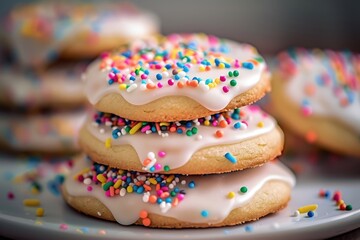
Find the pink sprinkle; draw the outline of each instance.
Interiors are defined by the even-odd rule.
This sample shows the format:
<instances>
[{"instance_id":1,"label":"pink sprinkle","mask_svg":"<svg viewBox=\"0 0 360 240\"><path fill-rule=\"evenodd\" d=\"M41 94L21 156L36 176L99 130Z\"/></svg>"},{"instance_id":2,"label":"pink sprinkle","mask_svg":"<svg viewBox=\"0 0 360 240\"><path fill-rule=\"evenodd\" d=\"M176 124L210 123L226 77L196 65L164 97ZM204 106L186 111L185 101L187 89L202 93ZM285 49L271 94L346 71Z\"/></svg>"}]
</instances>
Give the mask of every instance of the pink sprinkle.
<instances>
[{"instance_id":1,"label":"pink sprinkle","mask_svg":"<svg viewBox=\"0 0 360 240\"><path fill-rule=\"evenodd\" d=\"M110 77L112 80L115 76L115 73L111 72L108 74L109 79Z\"/></svg>"},{"instance_id":2,"label":"pink sprinkle","mask_svg":"<svg viewBox=\"0 0 360 240\"><path fill-rule=\"evenodd\" d=\"M15 197L15 196L12 192L8 192L7 196L9 200L10 199L14 199Z\"/></svg>"},{"instance_id":3,"label":"pink sprinkle","mask_svg":"<svg viewBox=\"0 0 360 240\"><path fill-rule=\"evenodd\" d=\"M89 192L93 190L92 186L88 186L87 188L87 192L88 190Z\"/></svg>"},{"instance_id":4,"label":"pink sprinkle","mask_svg":"<svg viewBox=\"0 0 360 240\"><path fill-rule=\"evenodd\" d=\"M150 130L150 125L147 125L141 129L141 132L144 133L149 130Z\"/></svg>"},{"instance_id":5,"label":"pink sprinkle","mask_svg":"<svg viewBox=\"0 0 360 240\"><path fill-rule=\"evenodd\" d=\"M312 111L310 107L305 107L305 106L301 108L302 113L304 116L308 116L312 114Z\"/></svg>"},{"instance_id":6,"label":"pink sprinkle","mask_svg":"<svg viewBox=\"0 0 360 240\"><path fill-rule=\"evenodd\" d=\"M156 66L155 64L155 69L161 69L163 67L159 64L157 64Z\"/></svg>"},{"instance_id":7,"label":"pink sprinkle","mask_svg":"<svg viewBox=\"0 0 360 240\"><path fill-rule=\"evenodd\" d=\"M240 122L246 125L246 127L248 127L248 123L246 121L242 121Z\"/></svg>"},{"instance_id":8,"label":"pink sprinkle","mask_svg":"<svg viewBox=\"0 0 360 240\"><path fill-rule=\"evenodd\" d=\"M226 77L224 76L220 76L220 81L225 82L226 81Z\"/></svg>"},{"instance_id":9,"label":"pink sprinkle","mask_svg":"<svg viewBox=\"0 0 360 240\"><path fill-rule=\"evenodd\" d=\"M229 87L225 86L224 85L222 89L224 93L230 92L229 91Z\"/></svg>"},{"instance_id":10,"label":"pink sprinkle","mask_svg":"<svg viewBox=\"0 0 360 240\"><path fill-rule=\"evenodd\" d=\"M174 86L174 80L173 79L169 79L168 81L168 85L172 86L173 84Z\"/></svg>"},{"instance_id":11,"label":"pink sprinkle","mask_svg":"<svg viewBox=\"0 0 360 240\"><path fill-rule=\"evenodd\" d=\"M182 194L178 194L177 198L178 198L179 201L182 201L184 199L184 195Z\"/></svg>"},{"instance_id":12,"label":"pink sprinkle","mask_svg":"<svg viewBox=\"0 0 360 240\"><path fill-rule=\"evenodd\" d=\"M156 163L154 166L156 170L160 170L162 167L163 166L159 163Z\"/></svg>"},{"instance_id":13,"label":"pink sprinkle","mask_svg":"<svg viewBox=\"0 0 360 240\"><path fill-rule=\"evenodd\" d=\"M100 58L104 59L105 58L109 57L110 55L110 53L108 52L104 52L100 54Z\"/></svg>"},{"instance_id":14,"label":"pink sprinkle","mask_svg":"<svg viewBox=\"0 0 360 240\"><path fill-rule=\"evenodd\" d=\"M157 190L156 193L159 197L163 192L162 190Z\"/></svg>"},{"instance_id":15,"label":"pink sprinkle","mask_svg":"<svg viewBox=\"0 0 360 240\"><path fill-rule=\"evenodd\" d=\"M218 125L218 121L216 120L215 119L212 123L213 126L217 126Z\"/></svg>"},{"instance_id":16,"label":"pink sprinkle","mask_svg":"<svg viewBox=\"0 0 360 240\"><path fill-rule=\"evenodd\" d=\"M159 151L158 154L158 156L163 158L164 156L165 158L166 154L164 151Z\"/></svg>"},{"instance_id":17,"label":"pink sprinkle","mask_svg":"<svg viewBox=\"0 0 360 240\"><path fill-rule=\"evenodd\" d=\"M111 197L110 192L110 190L107 190L105 193L105 194L107 197Z\"/></svg>"},{"instance_id":18,"label":"pink sprinkle","mask_svg":"<svg viewBox=\"0 0 360 240\"><path fill-rule=\"evenodd\" d=\"M239 60L236 59L234 65L235 68L239 68L240 67Z\"/></svg>"},{"instance_id":19,"label":"pink sprinkle","mask_svg":"<svg viewBox=\"0 0 360 240\"><path fill-rule=\"evenodd\" d=\"M163 86L164 85L160 82L158 82L157 85L158 88L162 88Z\"/></svg>"},{"instance_id":20,"label":"pink sprinkle","mask_svg":"<svg viewBox=\"0 0 360 240\"><path fill-rule=\"evenodd\" d=\"M67 230L68 229L68 225L66 224L60 224L59 228L62 230Z\"/></svg>"},{"instance_id":21,"label":"pink sprinkle","mask_svg":"<svg viewBox=\"0 0 360 240\"><path fill-rule=\"evenodd\" d=\"M141 79L145 80L145 78L146 80L148 76L146 74L142 74L141 77Z\"/></svg>"}]
</instances>

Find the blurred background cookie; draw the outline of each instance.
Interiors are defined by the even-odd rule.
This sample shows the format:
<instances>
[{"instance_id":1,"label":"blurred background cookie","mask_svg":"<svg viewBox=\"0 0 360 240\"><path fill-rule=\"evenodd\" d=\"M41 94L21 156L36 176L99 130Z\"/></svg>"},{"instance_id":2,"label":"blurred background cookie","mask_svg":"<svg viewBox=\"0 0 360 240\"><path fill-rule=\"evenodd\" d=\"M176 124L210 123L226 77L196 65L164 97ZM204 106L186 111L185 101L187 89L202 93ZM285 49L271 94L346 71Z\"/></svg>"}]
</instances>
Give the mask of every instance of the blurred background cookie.
<instances>
[{"instance_id":1,"label":"blurred background cookie","mask_svg":"<svg viewBox=\"0 0 360 240\"><path fill-rule=\"evenodd\" d=\"M328 50L323 51L302 49L297 48L278 54L278 62L277 69L272 80L273 87L273 91L271 95L273 109L280 122L292 131L306 139L309 143L313 143L337 153L360 157L360 55L349 52L339 52Z\"/></svg>"}]
</instances>

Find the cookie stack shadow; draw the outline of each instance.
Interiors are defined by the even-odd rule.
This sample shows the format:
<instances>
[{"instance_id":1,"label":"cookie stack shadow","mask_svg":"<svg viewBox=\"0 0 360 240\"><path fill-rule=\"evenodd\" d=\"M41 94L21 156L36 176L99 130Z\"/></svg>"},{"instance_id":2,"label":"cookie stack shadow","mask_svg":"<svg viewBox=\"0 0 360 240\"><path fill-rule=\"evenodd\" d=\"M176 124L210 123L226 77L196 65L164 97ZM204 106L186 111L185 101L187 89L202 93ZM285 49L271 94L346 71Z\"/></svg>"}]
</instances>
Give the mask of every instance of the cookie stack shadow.
<instances>
[{"instance_id":1,"label":"cookie stack shadow","mask_svg":"<svg viewBox=\"0 0 360 240\"><path fill-rule=\"evenodd\" d=\"M77 210L91 216L107 220L116 221L124 225L135 224L159 228L202 228L235 225L254 220L287 207L295 181L291 172L276 159L282 152L284 141L282 132L274 119L252 103L260 99L270 90L269 74L264 60L252 46L202 34L174 34L160 38L135 42L121 48L116 52L104 54L89 66L86 73L85 91L88 99L95 109L81 129L79 136L80 145L85 154L75 161L74 167L63 186L63 196L67 203Z\"/></svg>"}]
</instances>

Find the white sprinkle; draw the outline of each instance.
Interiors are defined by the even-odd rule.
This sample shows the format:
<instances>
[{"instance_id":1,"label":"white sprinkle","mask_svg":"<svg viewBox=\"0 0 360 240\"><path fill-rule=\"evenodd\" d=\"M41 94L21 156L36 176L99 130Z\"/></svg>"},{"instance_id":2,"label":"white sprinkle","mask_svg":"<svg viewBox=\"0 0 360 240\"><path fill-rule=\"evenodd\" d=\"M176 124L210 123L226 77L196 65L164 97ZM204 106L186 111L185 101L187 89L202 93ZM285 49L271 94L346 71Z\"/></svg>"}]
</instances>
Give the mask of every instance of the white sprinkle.
<instances>
[{"instance_id":1,"label":"white sprinkle","mask_svg":"<svg viewBox=\"0 0 360 240\"><path fill-rule=\"evenodd\" d=\"M181 183L183 185L187 184L186 183L186 180L182 180Z\"/></svg>"},{"instance_id":2,"label":"white sprinkle","mask_svg":"<svg viewBox=\"0 0 360 240\"><path fill-rule=\"evenodd\" d=\"M102 127L99 131L102 135L105 131Z\"/></svg>"},{"instance_id":3,"label":"white sprinkle","mask_svg":"<svg viewBox=\"0 0 360 240\"><path fill-rule=\"evenodd\" d=\"M89 178L85 178L83 181L84 184L88 185L92 183L92 180Z\"/></svg>"},{"instance_id":4,"label":"white sprinkle","mask_svg":"<svg viewBox=\"0 0 360 240\"><path fill-rule=\"evenodd\" d=\"M121 188L120 192L120 196L125 196L126 194L126 189L125 188Z\"/></svg>"},{"instance_id":5,"label":"white sprinkle","mask_svg":"<svg viewBox=\"0 0 360 240\"><path fill-rule=\"evenodd\" d=\"M147 203L149 200L150 192L145 192L143 195L143 199L142 197L143 202Z\"/></svg>"},{"instance_id":6,"label":"white sprinkle","mask_svg":"<svg viewBox=\"0 0 360 240\"><path fill-rule=\"evenodd\" d=\"M126 91L130 93L131 92L135 90L138 86L138 85L134 83L130 85L126 90Z\"/></svg>"},{"instance_id":7,"label":"white sprinkle","mask_svg":"<svg viewBox=\"0 0 360 240\"><path fill-rule=\"evenodd\" d=\"M186 76L186 73L184 71L180 71L178 74L179 77L182 78Z\"/></svg>"},{"instance_id":8,"label":"white sprinkle","mask_svg":"<svg viewBox=\"0 0 360 240\"><path fill-rule=\"evenodd\" d=\"M165 72L162 72L162 76L166 78L167 76L168 78L169 74L167 71L163 71Z\"/></svg>"},{"instance_id":9,"label":"white sprinkle","mask_svg":"<svg viewBox=\"0 0 360 240\"><path fill-rule=\"evenodd\" d=\"M97 212L97 215L99 216L103 215L99 212Z\"/></svg>"},{"instance_id":10,"label":"white sprinkle","mask_svg":"<svg viewBox=\"0 0 360 240\"><path fill-rule=\"evenodd\" d=\"M293 215L295 217L296 217L300 216L300 212L297 210L296 210Z\"/></svg>"},{"instance_id":11,"label":"white sprinkle","mask_svg":"<svg viewBox=\"0 0 360 240\"><path fill-rule=\"evenodd\" d=\"M110 121L106 121L105 124L105 126L109 126L108 127L112 125L112 122Z\"/></svg>"},{"instance_id":12,"label":"white sprinkle","mask_svg":"<svg viewBox=\"0 0 360 240\"><path fill-rule=\"evenodd\" d=\"M141 84L140 86L140 90L146 90L147 89L146 84Z\"/></svg>"}]
</instances>

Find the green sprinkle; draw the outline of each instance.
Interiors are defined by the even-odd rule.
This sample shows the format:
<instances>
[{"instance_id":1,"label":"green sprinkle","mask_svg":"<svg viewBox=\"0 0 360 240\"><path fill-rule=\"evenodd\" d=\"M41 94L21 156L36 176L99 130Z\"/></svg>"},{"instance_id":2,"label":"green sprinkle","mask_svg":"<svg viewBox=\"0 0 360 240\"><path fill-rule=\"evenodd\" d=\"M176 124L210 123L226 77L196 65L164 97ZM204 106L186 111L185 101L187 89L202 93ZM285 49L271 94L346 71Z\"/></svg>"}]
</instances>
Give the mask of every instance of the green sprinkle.
<instances>
[{"instance_id":1,"label":"green sprinkle","mask_svg":"<svg viewBox=\"0 0 360 240\"><path fill-rule=\"evenodd\" d=\"M173 197L177 196L176 195L176 192L175 191L171 191L170 195Z\"/></svg>"},{"instance_id":2,"label":"green sprinkle","mask_svg":"<svg viewBox=\"0 0 360 240\"><path fill-rule=\"evenodd\" d=\"M254 59L258 62L262 62L265 60L261 57L259 56L255 58Z\"/></svg>"},{"instance_id":3,"label":"green sprinkle","mask_svg":"<svg viewBox=\"0 0 360 240\"><path fill-rule=\"evenodd\" d=\"M193 134L191 130L187 130L186 133L187 136L192 136Z\"/></svg>"},{"instance_id":4,"label":"green sprinkle","mask_svg":"<svg viewBox=\"0 0 360 240\"><path fill-rule=\"evenodd\" d=\"M235 77L239 76L239 73L236 69L233 73L234 78Z\"/></svg>"},{"instance_id":5,"label":"green sprinkle","mask_svg":"<svg viewBox=\"0 0 360 240\"><path fill-rule=\"evenodd\" d=\"M230 81L230 85L233 87L237 85L237 81L233 79L233 80Z\"/></svg>"},{"instance_id":6,"label":"green sprinkle","mask_svg":"<svg viewBox=\"0 0 360 240\"><path fill-rule=\"evenodd\" d=\"M240 188L240 192L242 193L246 193L248 191L247 187L244 186Z\"/></svg>"},{"instance_id":7,"label":"green sprinkle","mask_svg":"<svg viewBox=\"0 0 360 240\"><path fill-rule=\"evenodd\" d=\"M107 191L114 183L111 181L108 182L103 185L103 190Z\"/></svg>"},{"instance_id":8,"label":"green sprinkle","mask_svg":"<svg viewBox=\"0 0 360 240\"><path fill-rule=\"evenodd\" d=\"M197 134L198 130L196 127L195 127L193 127L191 131L193 135L194 133L194 135Z\"/></svg>"},{"instance_id":9,"label":"green sprinkle","mask_svg":"<svg viewBox=\"0 0 360 240\"><path fill-rule=\"evenodd\" d=\"M164 171L168 172L170 169L171 168L167 165L164 166Z\"/></svg>"},{"instance_id":10,"label":"green sprinkle","mask_svg":"<svg viewBox=\"0 0 360 240\"><path fill-rule=\"evenodd\" d=\"M233 77L233 73L230 71L229 70L228 75L229 77Z\"/></svg>"},{"instance_id":11,"label":"green sprinkle","mask_svg":"<svg viewBox=\"0 0 360 240\"><path fill-rule=\"evenodd\" d=\"M346 206L346 210L348 211L352 210L352 204L351 206L350 204Z\"/></svg>"}]
</instances>

